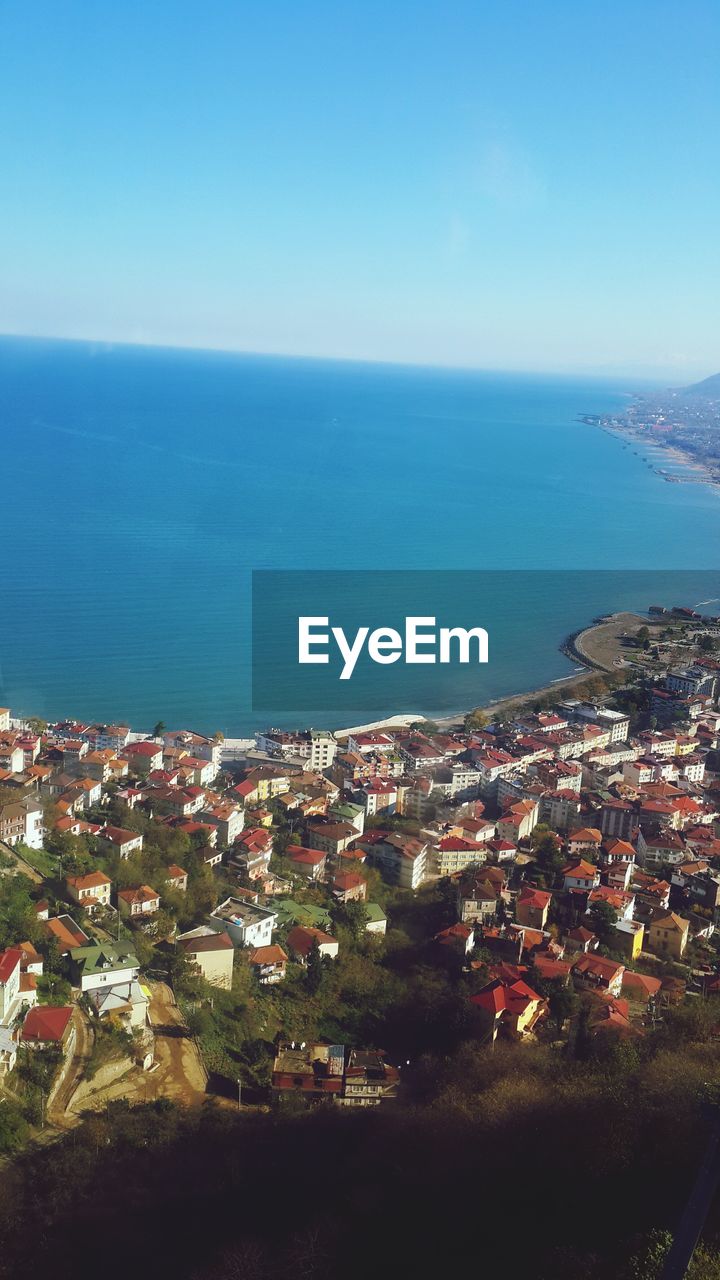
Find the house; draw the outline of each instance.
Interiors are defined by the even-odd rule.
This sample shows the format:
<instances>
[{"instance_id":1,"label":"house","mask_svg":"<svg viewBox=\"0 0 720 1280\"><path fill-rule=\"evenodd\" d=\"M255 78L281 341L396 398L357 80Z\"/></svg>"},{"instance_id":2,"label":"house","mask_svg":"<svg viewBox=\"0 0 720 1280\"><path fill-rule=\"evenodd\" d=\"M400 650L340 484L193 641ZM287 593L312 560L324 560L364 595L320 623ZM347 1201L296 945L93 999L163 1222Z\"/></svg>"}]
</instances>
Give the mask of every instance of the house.
<instances>
[{"instance_id":1,"label":"house","mask_svg":"<svg viewBox=\"0 0 720 1280\"><path fill-rule=\"evenodd\" d=\"M529 885L525 885L521 890L516 901L516 909L515 916L517 923L536 929L545 930L552 894Z\"/></svg>"},{"instance_id":2,"label":"house","mask_svg":"<svg viewBox=\"0 0 720 1280\"><path fill-rule=\"evenodd\" d=\"M486 924L492 921L496 915L499 891L497 885L481 870L464 874L459 880L457 896L457 909L460 921L464 924Z\"/></svg>"},{"instance_id":3,"label":"house","mask_svg":"<svg viewBox=\"0 0 720 1280\"><path fill-rule=\"evenodd\" d=\"M94 944L73 948L70 953L74 983L84 993L108 987L127 985L137 979L139 972L139 962L130 944L121 942L112 943Z\"/></svg>"},{"instance_id":4,"label":"house","mask_svg":"<svg viewBox=\"0 0 720 1280\"><path fill-rule=\"evenodd\" d=\"M266 873L273 850L273 837L272 832L263 827L252 827L247 829L235 840L231 857L231 862L244 870L250 880L259 879Z\"/></svg>"},{"instance_id":5,"label":"house","mask_svg":"<svg viewBox=\"0 0 720 1280\"><path fill-rule=\"evenodd\" d=\"M690 925L689 921L670 911L658 916L651 921L648 930L648 949L655 954L661 956L669 955L678 960L682 958L688 942Z\"/></svg>"},{"instance_id":6,"label":"house","mask_svg":"<svg viewBox=\"0 0 720 1280\"><path fill-rule=\"evenodd\" d=\"M474 996L469 999L472 1004L492 1019L491 1034L494 1043L501 1028L514 1037L520 1038L530 1032L546 1011L546 1002L522 978L510 979L496 978L485 986Z\"/></svg>"},{"instance_id":7,"label":"house","mask_svg":"<svg viewBox=\"0 0 720 1280\"><path fill-rule=\"evenodd\" d=\"M18 943L18 949L22 952L21 968L21 972L33 974L37 977L43 975L44 965L44 961L42 956L29 940Z\"/></svg>"},{"instance_id":8,"label":"house","mask_svg":"<svg viewBox=\"0 0 720 1280\"><path fill-rule=\"evenodd\" d=\"M353 824L346 822L323 821L308 822L307 829L308 837L312 842L314 848L321 849L333 856L338 856L358 835L357 829Z\"/></svg>"},{"instance_id":9,"label":"house","mask_svg":"<svg viewBox=\"0 0 720 1280\"><path fill-rule=\"evenodd\" d=\"M598 869L585 861L581 860L563 867L563 887L565 891L573 890L590 891L598 886L600 882L600 875Z\"/></svg>"},{"instance_id":10,"label":"house","mask_svg":"<svg viewBox=\"0 0 720 1280\"><path fill-rule=\"evenodd\" d=\"M122 860L129 858L133 853L141 851L143 846L143 838L142 834L113 826L105 826L98 835L97 839L105 853L117 852Z\"/></svg>"},{"instance_id":11,"label":"house","mask_svg":"<svg viewBox=\"0 0 720 1280\"><path fill-rule=\"evenodd\" d=\"M321 1100L345 1106L374 1106L397 1095L399 1070L385 1063L383 1052L379 1050L347 1049L342 1045L330 1045L319 1043L293 1043L280 1045L273 1066L271 1087L275 1097L280 1098L285 1094L298 1093L312 1101Z\"/></svg>"},{"instance_id":12,"label":"house","mask_svg":"<svg viewBox=\"0 0 720 1280\"><path fill-rule=\"evenodd\" d=\"M225 846L231 845L243 831L245 820L245 812L239 805L222 803L209 808L202 808L199 812L200 820L216 827L217 833L217 842Z\"/></svg>"},{"instance_id":13,"label":"house","mask_svg":"<svg viewBox=\"0 0 720 1280\"><path fill-rule=\"evenodd\" d=\"M160 896L155 890L145 884L136 888L120 890L117 893L118 906L121 914L136 917L156 914L160 907Z\"/></svg>"},{"instance_id":14,"label":"house","mask_svg":"<svg viewBox=\"0 0 720 1280\"><path fill-rule=\"evenodd\" d=\"M72 1024L73 1006L55 1007L45 1005L32 1008L28 1013L24 1021L21 1032L21 1040L24 1045L44 1045L48 1044L61 1046L68 1052L75 1035Z\"/></svg>"},{"instance_id":15,"label":"house","mask_svg":"<svg viewBox=\"0 0 720 1280\"><path fill-rule=\"evenodd\" d=\"M616 920L613 931L613 948L622 952L628 960L635 961L641 953L644 939L644 926L642 922L626 918Z\"/></svg>"},{"instance_id":16,"label":"house","mask_svg":"<svg viewBox=\"0 0 720 1280\"><path fill-rule=\"evenodd\" d=\"M346 903L352 901L364 901L367 896L367 882L363 876L358 873L349 871L339 871L335 874L332 884L332 893L334 898L341 903Z\"/></svg>"},{"instance_id":17,"label":"house","mask_svg":"<svg viewBox=\"0 0 720 1280\"><path fill-rule=\"evenodd\" d=\"M68 895L72 900L82 906L84 910L91 914L99 908L106 907L110 904L111 886L111 881L105 874L99 871L94 871L87 874L66 878L65 883Z\"/></svg>"},{"instance_id":18,"label":"house","mask_svg":"<svg viewBox=\"0 0 720 1280\"><path fill-rule=\"evenodd\" d=\"M307 963L315 942L317 942L321 956L326 956L333 959L337 957L339 949L339 944L337 939L320 929L301 925L297 925L288 932L287 939L288 945L301 965Z\"/></svg>"},{"instance_id":19,"label":"house","mask_svg":"<svg viewBox=\"0 0 720 1280\"><path fill-rule=\"evenodd\" d=\"M627 970L623 976L622 993L628 999L638 1001L648 1006L652 1004L658 998L662 985L661 979L640 973Z\"/></svg>"},{"instance_id":20,"label":"house","mask_svg":"<svg viewBox=\"0 0 720 1280\"><path fill-rule=\"evenodd\" d=\"M468 867L481 865L488 860L488 850L486 844L453 835L449 835L441 839L435 852L435 870L437 874L443 876L450 875L463 871Z\"/></svg>"},{"instance_id":21,"label":"house","mask_svg":"<svg viewBox=\"0 0 720 1280\"><path fill-rule=\"evenodd\" d=\"M249 962L255 972L259 982L263 985L271 985L283 980L285 976L288 958L282 947L276 944L257 948L250 953Z\"/></svg>"},{"instance_id":22,"label":"house","mask_svg":"<svg viewBox=\"0 0 720 1280\"><path fill-rule=\"evenodd\" d=\"M599 830L592 828L583 828L570 833L567 838L568 852L572 859L581 860L585 854L595 855L599 852L602 841L602 834Z\"/></svg>"},{"instance_id":23,"label":"house","mask_svg":"<svg viewBox=\"0 0 720 1280\"><path fill-rule=\"evenodd\" d=\"M337 1046L313 1043L297 1045L293 1043L280 1046L274 1061L271 1082L272 1091L275 1096L289 1091L298 1092L312 1098L339 1098L342 1091L345 1059L345 1048L341 1045Z\"/></svg>"},{"instance_id":24,"label":"house","mask_svg":"<svg viewBox=\"0 0 720 1280\"><path fill-rule=\"evenodd\" d=\"M163 762L163 749L161 745L153 741L138 741L140 742L129 743L122 749L121 756L128 761L129 767L136 775L145 776L155 769L161 769Z\"/></svg>"},{"instance_id":25,"label":"house","mask_svg":"<svg viewBox=\"0 0 720 1280\"><path fill-rule=\"evenodd\" d=\"M364 905L367 917L365 928L365 932L384 936L387 928L387 918L378 904L371 902L365 902Z\"/></svg>"},{"instance_id":26,"label":"house","mask_svg":"<svg viewBox=\"0 0 720 1280\"><path fill-rule=\"evenodd\" d=\"M470 925L462 922L458 922L436 933L433 939L434 943L448 950L454 951L467 957L473 949L475 940L474 928Z\"/></svg>"},{"instance_id":27,"label":"house","mask_svg":"<svg viewBox=\"0 0 720 1280\"><path fill-rule=\"evenodd\" d=\"M18 1044L18 1032L16 1026L8 1027L0 1025L0 1079L13 1070L16 1064Z\"/></svg>"},{"instance_id":28,"label":"house","mask_svg":"<svg viewBox=\"0 0 720 1280\"><path fill-rule=\"evenodd\" d=\"M120 1021L128 1031L141 1030L147 1025L151 994L148 988L134 978L123 982L116 982L106 987L98 986L88 992L88 999L100 1018L107 1016Z\"/></svg>"},{"instance_id":29,"label":"house","mask_svg":"<svg viewBox=\"0 0 720 1280\"><path fill-rule=\"evenodd\" d=\"M217 906L208 919L210 927L227 933L235 945L252 947L253 949L270 944L272 940L272 933L277 921L277 913L266 908L245 902L237 897L230 896Z\"/></svg>"},{"instance_id":30,"label":"house","mask_svg":"<svg viewBox=\"0 0 720 1280\"><path fill-rule=\"evenodd\" d=\"M396 1096L399 1082L399 1070L385 1062L383 1052L379 1050L364 1050L352 1048L345 1056L345 1069L341 1097L336 1101L345 1106L376 1106L382 1101Z\"/></svg>"},{"instance_id":31,"label":"house","mask_svg":"<svg viewBox=\"0 0 720 1280\"><path fill-rule=\"evenodd\" d=\"M428 846L426 842L399 832L386 833L372 832L357 841L358 848L366 850L368 860L379 869L386 879L402 888L415 889L421 884L426 872Z\"/></svg>"},{"instance_id":32,"label":"house","mask_svg":"<svg viewBox=\"0 0 720 1280\"><path fill-rule=\"evenodd\" d=\"M634 912L635 898L633 894L601 884L588 894L587 905L587 914L591 913L593 908L600 903L604 903L614 911L618 919L631 920Z\"/></svg>"},{"instance_id":33,"label":"house","mask_svg":"<svg viewBox=\"0 0 720 1280\"><path fill-rule=\"evenodd\" d=\"M287 845L285 856L292 864L295 871L311 881L319 881L324 879L327 860L327 851L319 849L306 848L296 845Z\"/></svg>"},{"instance_id":34,"label":"house","mask_svg":"<svg viewBox=\"0 0 720 1280\"><path fill-rule=\"evenodd\" d=\"M215 868L222 863L223 856L222 851L209 844L202 847L199 852L199 856L202 858L204 865L211 869Z\"/></svg>"},{"instance_id":35,"label":"house","mask_svg":"<svg viewBox=\"0 0 720 1280\"><path fill-rule=\"evenodd\" d=\"M183 892L187 890L188 878L188 873L176 864L171 864L166 871L166 882L168 887Z\"/></svg>"},{"instance_id":36,"label":"house","mask_svg":"<svg viewBox=\"0 0 720 1280\"><path fill-rule=\"evenodd\" d=\"M17 948L9 948L0 953L0 1025L6 1027L10 1025L20 1008L21 992L21 972L22 952Z\"/></svg>"},{"instance_id":37,"label":"house","mask_svg":"<svg viewBox=\"0 0 720 1280\"><path fill-rule=\"evenodd\" d=\"M497 823L497 837L516 844L529 837L538 821L539 813L538 801L527 798L509 806Z\"/></svg>"},{"instance_id":38,"label":"house","mask_svg":"<svg viewBox=\"0 0 720 1280\"><path fill-rule=\"evenodd\" d=\"M573 976L582 986L607 992L616 997L620 996L625 966L615 961L598 955L583 952L573 964Z\"/></svg>"},{"instance_id":39,"label":"house","mask_svg":"<svg viewBox=\"0 0 720 1280\"><path fill-rule=\"evenodd\" d=\"M205 926L201 926L178 937L177 944L198 968L203 978L211 985L226 989L231 989L234 963L234 944L226 932L213 930Z\"/></svg>"},{"instance_id":40,"label":"house","mask_svg":"<svg viewBox=\"0 0 720 1280\"><path fill-rule=\"evenodd\" d=\"M56 917L44 919L45 932L51 941L55 942L61 956L67 955L75 948L82 947L90 943L89 937L68 914L64 913Z\"/></svg>"}]
</instances>

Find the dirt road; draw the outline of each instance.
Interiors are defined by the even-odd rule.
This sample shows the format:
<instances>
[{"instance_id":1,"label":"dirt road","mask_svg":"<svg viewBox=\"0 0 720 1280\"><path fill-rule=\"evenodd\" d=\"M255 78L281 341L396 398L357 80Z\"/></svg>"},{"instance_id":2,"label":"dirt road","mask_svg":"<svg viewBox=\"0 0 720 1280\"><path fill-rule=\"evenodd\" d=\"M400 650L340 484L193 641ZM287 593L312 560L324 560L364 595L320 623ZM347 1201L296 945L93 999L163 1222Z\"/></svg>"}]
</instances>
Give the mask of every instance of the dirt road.
<instances>
[{"instance_id":1,"label":"dirt road","mask_svg":"<svg viewBox=\"0 0 720 1280\"><path fill-rule=\"evenodd\" d=\"M187 1030L171 989L165 983L154 983L151 989L152 998L149 1010L150 1021L155 1035L155 1060L159 1067L148 1076L150 1096L155 1097L163 1096L188 1105L196 1105L205 1099L207 1084L207 1075L196 1044Z\"/></svg>"},{"instance_id":2,"label":"dirt road","mask_svg":"<svg viewBox=\"0 0 720 1280\"><path fill-rule=\"evenodd\" d=\"M50 1124L64 1129L79 1122L79 1116L74 1115L68 1111L74 1093L81 1081L93 1047L94 1033L86 1016L77 1005L73 1010L72 1020L75 1033L75 1044L71 1058L65 1065L62 1081L48 1108L47 1119Z\"/></svg>"}]
</instances>

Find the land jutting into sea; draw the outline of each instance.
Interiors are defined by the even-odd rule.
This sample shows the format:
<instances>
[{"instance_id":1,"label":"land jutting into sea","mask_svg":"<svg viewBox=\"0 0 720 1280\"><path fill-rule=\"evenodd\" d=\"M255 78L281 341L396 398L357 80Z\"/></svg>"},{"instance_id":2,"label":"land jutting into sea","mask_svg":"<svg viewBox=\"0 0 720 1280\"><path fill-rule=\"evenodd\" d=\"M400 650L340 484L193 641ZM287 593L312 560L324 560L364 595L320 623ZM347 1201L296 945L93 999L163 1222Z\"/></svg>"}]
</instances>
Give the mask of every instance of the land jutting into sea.
<instances>
[{"instance_id":1,"label":"land jutting into sea","mask_svg":"<svg viewBox=\"0 0 720 1280\"><path fill-rule=\"evenodd\" d=\"M620 437L627 448L635 446L634 452L668 483L707 483L720 486L720 373L688 387L635 395L624 413L583 414L581 420ZM665 460L665 466L658 465L661 460Z\"/></svg>"}]
</instances>

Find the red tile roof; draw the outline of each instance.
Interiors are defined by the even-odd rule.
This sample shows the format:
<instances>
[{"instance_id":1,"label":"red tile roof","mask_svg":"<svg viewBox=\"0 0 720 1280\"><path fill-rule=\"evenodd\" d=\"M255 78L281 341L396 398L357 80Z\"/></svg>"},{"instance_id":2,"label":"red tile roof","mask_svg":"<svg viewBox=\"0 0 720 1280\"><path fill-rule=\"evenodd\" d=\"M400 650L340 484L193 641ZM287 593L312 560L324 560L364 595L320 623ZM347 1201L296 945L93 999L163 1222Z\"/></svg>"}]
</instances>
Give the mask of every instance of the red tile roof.
<instances>
[{"instance_id":1,"label":"red tile roof","mask_svg":"<svg viewBox=\"0 0 720 1280\"><path fill-rule=\"evenodd\" d=\"M37 1006L29 1011L24 1022L21 1035L22 1041L61 1041L71 1020L73 1011L72 1007L61 1007Z\"/></svg>"}]
</instances>

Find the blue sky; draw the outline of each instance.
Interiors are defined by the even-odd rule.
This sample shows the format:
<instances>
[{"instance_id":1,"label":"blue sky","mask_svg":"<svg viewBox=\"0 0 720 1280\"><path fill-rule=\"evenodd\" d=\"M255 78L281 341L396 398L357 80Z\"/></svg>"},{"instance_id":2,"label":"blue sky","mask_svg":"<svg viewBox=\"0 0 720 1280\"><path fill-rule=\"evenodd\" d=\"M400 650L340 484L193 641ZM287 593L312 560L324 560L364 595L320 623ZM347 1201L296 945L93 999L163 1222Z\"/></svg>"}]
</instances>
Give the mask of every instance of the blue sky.
<instances>
[{"instance_id":1,"label":"blue sky","mask_svg":"<svg viewBox=\"0 0 720 1280\"><path fill-rule=\"evenodd\" d=\"M126 0L113 4L82 0L0 0L0 331L501 368L649 373L679 379L720 370L720 164L720 7L715 0L611 0L603 4L574 0L262 0Z\"/></svg>"}]
</instances>

